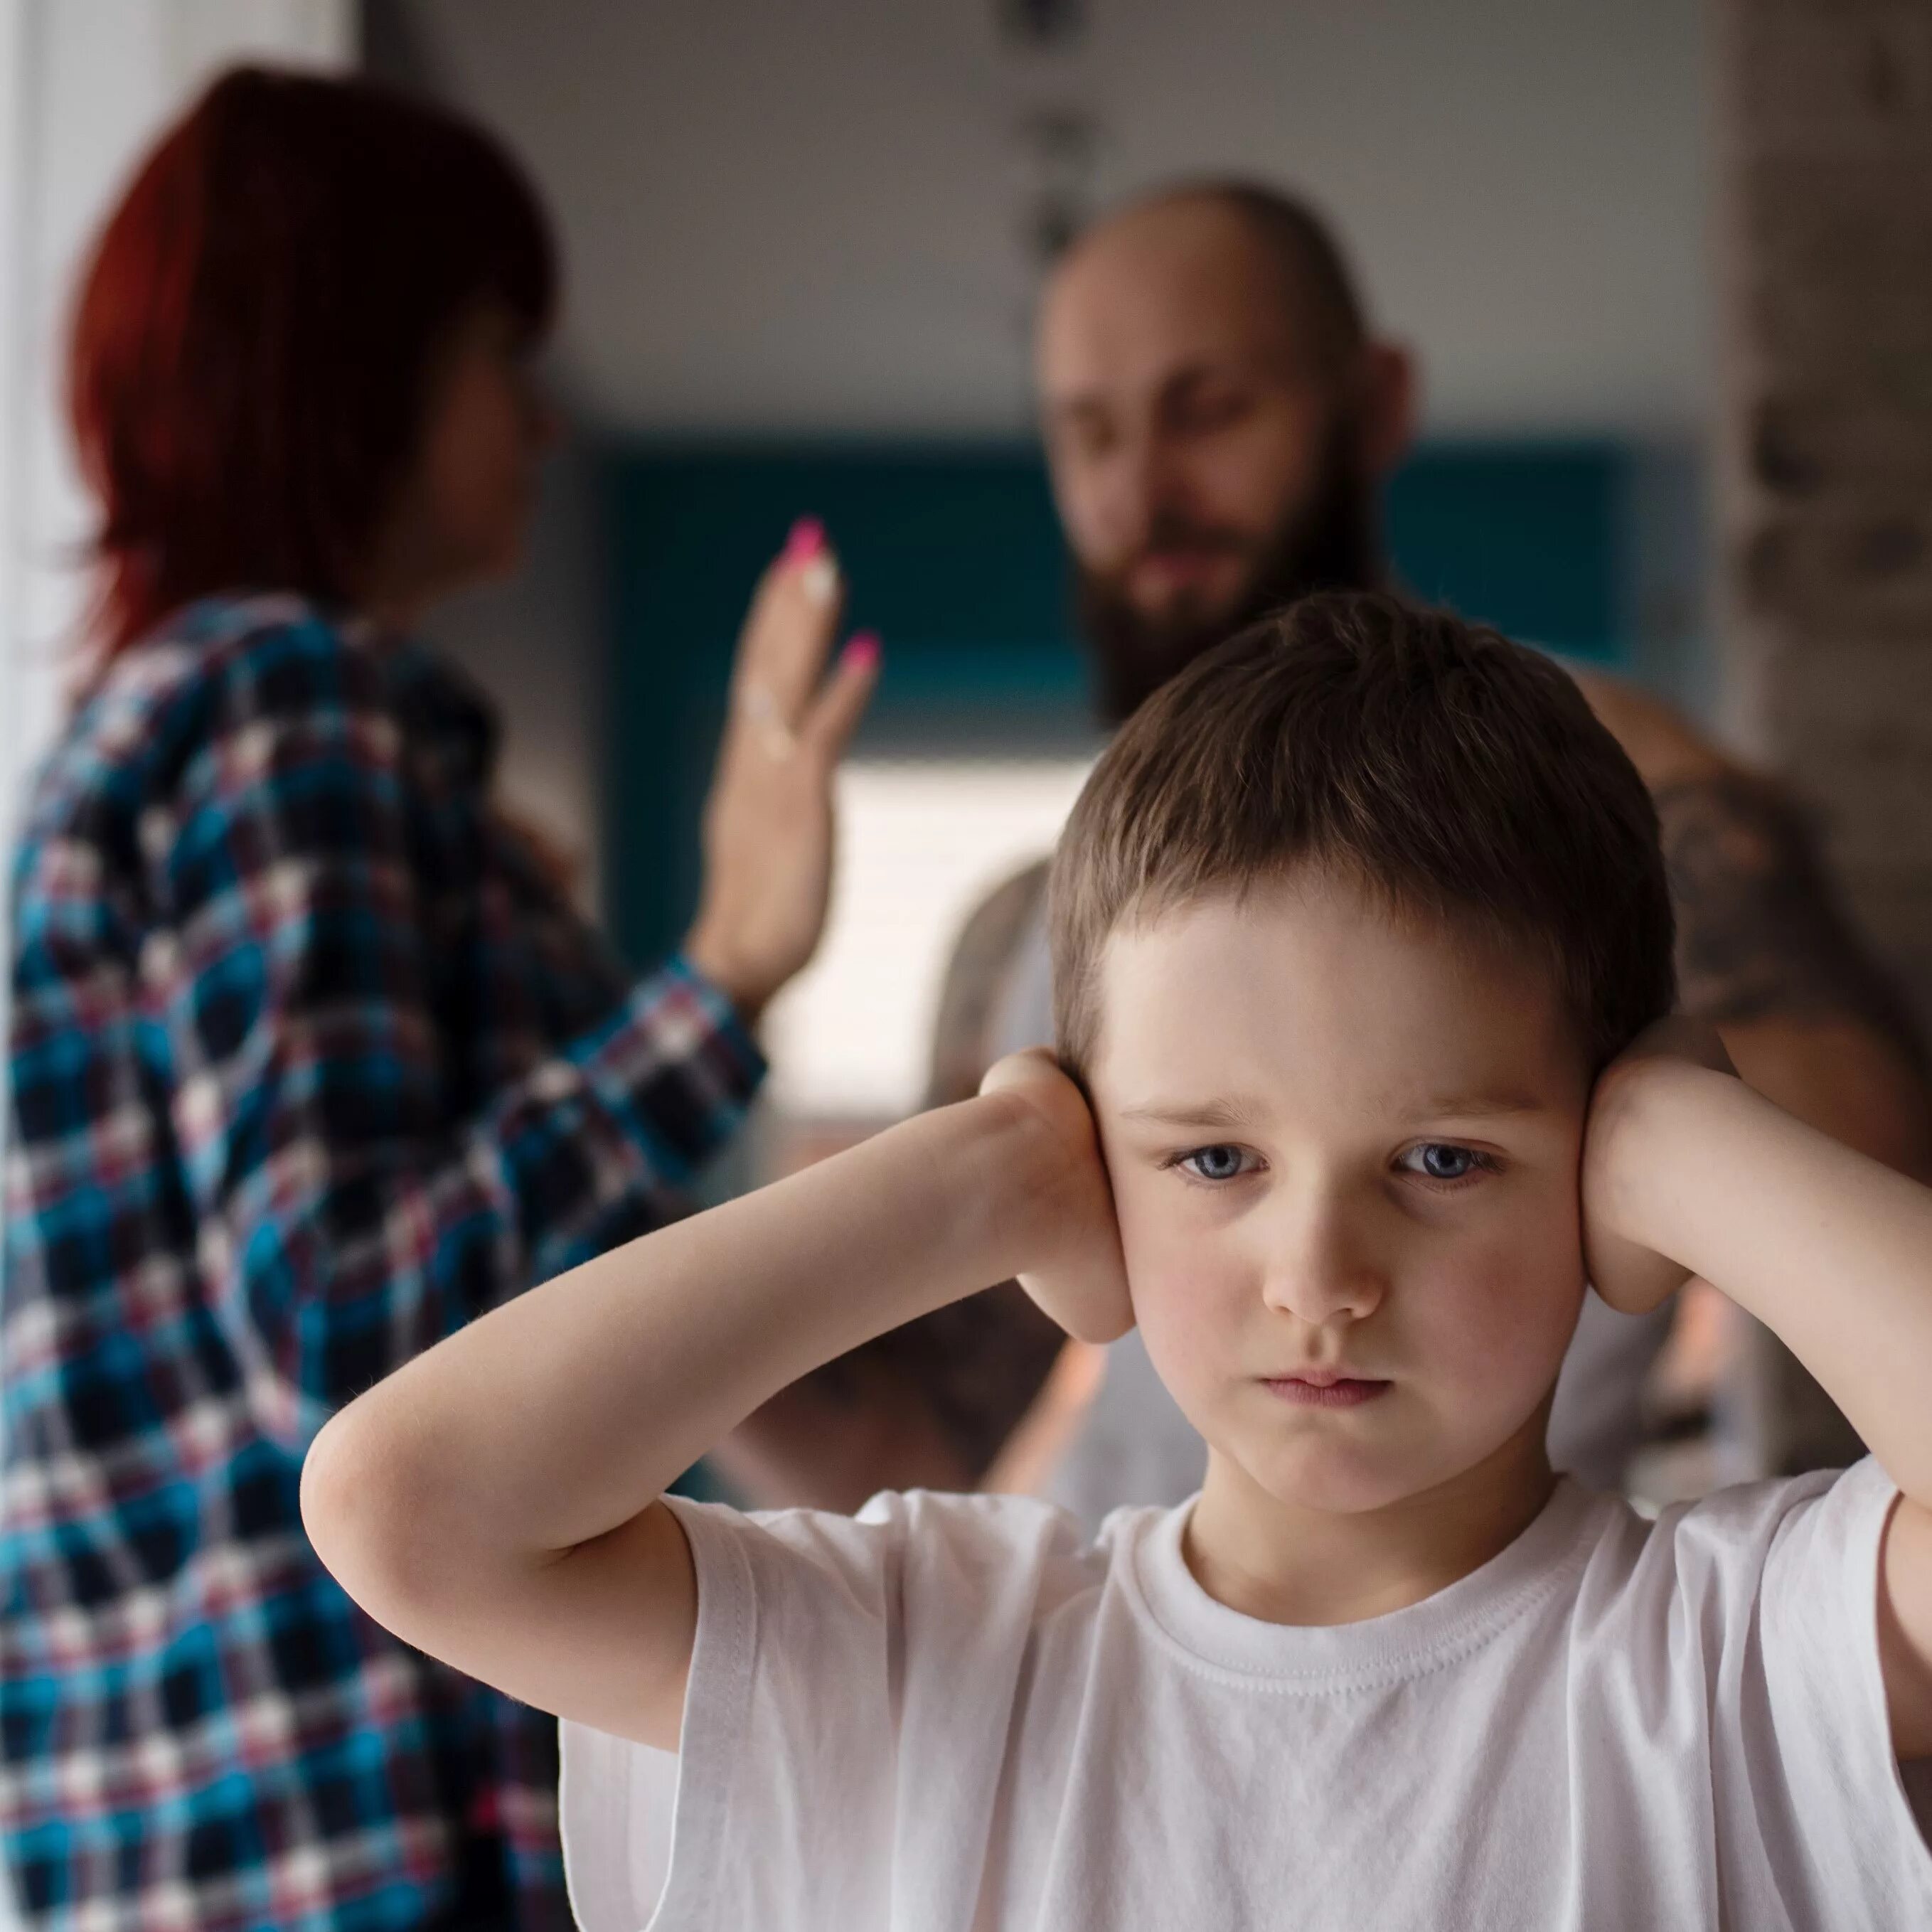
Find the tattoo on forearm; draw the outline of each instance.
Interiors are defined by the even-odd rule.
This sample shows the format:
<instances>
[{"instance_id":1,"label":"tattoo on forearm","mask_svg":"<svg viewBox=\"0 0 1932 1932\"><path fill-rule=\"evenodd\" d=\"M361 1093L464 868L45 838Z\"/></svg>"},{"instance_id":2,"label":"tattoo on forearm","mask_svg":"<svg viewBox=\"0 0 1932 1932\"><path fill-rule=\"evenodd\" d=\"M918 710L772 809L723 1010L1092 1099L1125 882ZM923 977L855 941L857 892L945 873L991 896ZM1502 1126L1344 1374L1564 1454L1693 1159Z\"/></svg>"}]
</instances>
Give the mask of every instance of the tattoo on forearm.
<instances>
[{"instance_id":1,"label":"tattoo on forearm","mask_svg":"<svg viewBox=\"0 0 1932 1932\"><path fill-rule=\"evenodd\" d=\"M1654 796L1678 925L1677 962L1681 1000L1685 1010L1720 1025L1779 1017L1850 1018L1874 1028L1922 1065L1924 1050L1900 998L1851 926L1799 812L1774 786L1742 774L1726 774L1666 786Z\"/></svg>"},{"instance_id":2,"label":"tattoo on forearm","mask_svg":"<svg viewBox=\"0 0 1932 1932\"><path fill-rule=\"evenodd\" d=\"M827 1400L848 1406L898 1401L922 1411L975 1480L988 1467L1044 1382L1066 1337L1016 1282L1010 1281L889 1332L818 1370L811 1380L816 1391ZM881 1486L894 1486L891 1472L880 1472Z\"/></svg>"}]
</instances>

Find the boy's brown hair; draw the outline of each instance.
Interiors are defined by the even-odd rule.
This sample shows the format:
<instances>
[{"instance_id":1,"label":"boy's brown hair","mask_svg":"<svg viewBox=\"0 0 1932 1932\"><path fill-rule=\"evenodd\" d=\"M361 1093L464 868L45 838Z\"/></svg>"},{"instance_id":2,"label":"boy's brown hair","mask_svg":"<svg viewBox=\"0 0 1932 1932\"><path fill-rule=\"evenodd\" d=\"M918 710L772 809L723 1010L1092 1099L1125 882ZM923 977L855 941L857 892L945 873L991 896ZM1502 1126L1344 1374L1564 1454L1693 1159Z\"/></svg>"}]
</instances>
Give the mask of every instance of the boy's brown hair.
<instances>
[{"instance_id":1,"label":"boy's brown hair","mask_svg":"<svg viewBox=\"0 0 1932 1932\"><path fill-rule=\"evenodd\" d=\"M1460 923L1544 952L1594 1071L1673 1004L1672 920L1652 802L1630 761L1559 667L1490 630L1378 593L1312 596L1247 629L1189 667L1135 713L1090 776L1062 837L1052 868L1050 916L1057 1036L1064 1064L1083 1071L1096 1042L1096 967L1114 929L1216 891L1237 891L1306 864L1339 872L1384 896L1395 910Z\"/></svg>"}]
</instances>

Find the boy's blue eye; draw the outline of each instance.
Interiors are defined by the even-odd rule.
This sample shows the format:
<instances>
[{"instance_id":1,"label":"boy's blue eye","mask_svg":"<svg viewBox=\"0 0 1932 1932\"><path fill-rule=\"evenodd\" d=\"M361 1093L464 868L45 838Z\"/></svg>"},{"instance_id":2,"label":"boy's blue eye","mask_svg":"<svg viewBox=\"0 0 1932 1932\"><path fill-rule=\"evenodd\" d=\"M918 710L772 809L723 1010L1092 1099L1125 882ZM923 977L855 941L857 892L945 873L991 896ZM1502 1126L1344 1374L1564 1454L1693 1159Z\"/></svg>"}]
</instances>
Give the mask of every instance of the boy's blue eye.
<instances>
[{"instance_id":1,"label":"boy's blue eye","mask_svg":"<svg viewBox=\"0 0 1932 1932\"><path fill-rule=\"evenodd\" d=\"M1426 1143L1410 1150L1400 1164L1433 1180L1449 1181L1460 1180L1492 1163L1473 1150L1449 1144Z\"/></svg>"},{"instance_id":2,"label":"boy's blue eye","mask_svg":"<svg viewBox=\"0 0 1932 1932\"><path fill-rule=\"evenodd\" d=\"M1225 1181L1238 1177L1244 1170L1245 1156L1240 1148L1229 1144L1216 1144L1193 1150L1184 1156L1180 1163L1201 1179L1210 1181Z\"/></svg>"}]
</instances>

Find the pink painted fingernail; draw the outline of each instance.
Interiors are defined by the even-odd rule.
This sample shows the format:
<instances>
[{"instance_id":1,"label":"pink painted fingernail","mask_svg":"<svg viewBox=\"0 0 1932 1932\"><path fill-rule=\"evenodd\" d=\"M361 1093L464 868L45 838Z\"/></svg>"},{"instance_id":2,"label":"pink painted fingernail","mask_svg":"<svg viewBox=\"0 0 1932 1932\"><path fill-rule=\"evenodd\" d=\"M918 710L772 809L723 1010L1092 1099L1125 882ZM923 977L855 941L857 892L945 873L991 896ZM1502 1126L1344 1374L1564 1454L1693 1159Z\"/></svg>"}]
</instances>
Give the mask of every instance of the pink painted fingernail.
<instances>
[{"instance_id":1,"label":"pink painted fingernail","mask_svg":"<svg viewBox=\"0 0 1932 1932\"><path fill-rule=\"evenodd\" d=\"M881 642L877 633L867 629L854 634L847 643L842 654L842 664L855 669L870 668L878 662L882 655Z\"/></svg>"},{"instance_id":2,"label":"pink painted fingernail","mask_svg":"<svg viewBox=\"0 0 1932 1932\"><path fill-rule=\"evenodd\" d=\"M816 517L807 516L797 519L790 530L782 554L785 562L796 566L819 555L826 548L826 535L823 523Z\"/></svg>"}]
</instances>

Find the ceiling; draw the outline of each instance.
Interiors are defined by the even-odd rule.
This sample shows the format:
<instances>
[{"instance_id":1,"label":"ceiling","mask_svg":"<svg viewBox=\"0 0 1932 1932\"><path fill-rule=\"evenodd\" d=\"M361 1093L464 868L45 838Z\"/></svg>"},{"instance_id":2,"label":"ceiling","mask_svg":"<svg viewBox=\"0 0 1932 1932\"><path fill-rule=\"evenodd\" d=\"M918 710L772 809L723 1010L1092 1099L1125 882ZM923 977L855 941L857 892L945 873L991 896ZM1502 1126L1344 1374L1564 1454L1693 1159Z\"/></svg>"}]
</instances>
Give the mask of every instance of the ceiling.
<instances>
[{"instance_id":1,"label":"ceiling","mask_svg":"<svg viewBox=\"0 0 1932 1932\"><path fill-rule=\"evenodd\" d=\"M1026 334L1035 273L1024 234L1052 164L1018 131L1045 112L1090 123L1094 136L1086 184L1100 200L1176 173L1241 170L1300 184L1329 206L1350 239L1378 316L1423 351L1431 426L1442 432L1696 434L1707 405L1711 303L1706 234L1709 167L1704 8L1682 0L1086 0L1087 32L1072 49L1029 53L1001 33L994 0L372 0L366 19L372 62L410 75L496 124L525 156L561 220L571 278L560 361L578 408L598 423L657 431L1010 432L1028 421Z\"/></svg>"}]
</instances>

